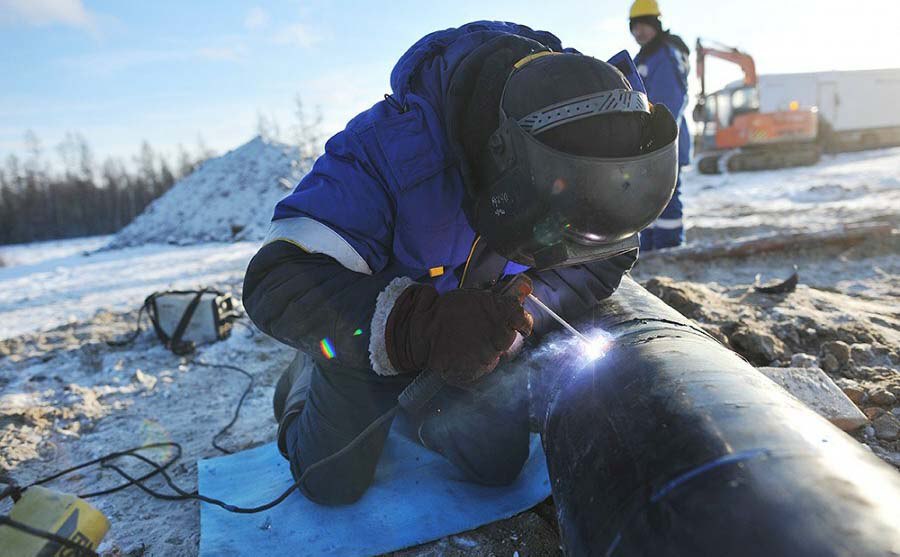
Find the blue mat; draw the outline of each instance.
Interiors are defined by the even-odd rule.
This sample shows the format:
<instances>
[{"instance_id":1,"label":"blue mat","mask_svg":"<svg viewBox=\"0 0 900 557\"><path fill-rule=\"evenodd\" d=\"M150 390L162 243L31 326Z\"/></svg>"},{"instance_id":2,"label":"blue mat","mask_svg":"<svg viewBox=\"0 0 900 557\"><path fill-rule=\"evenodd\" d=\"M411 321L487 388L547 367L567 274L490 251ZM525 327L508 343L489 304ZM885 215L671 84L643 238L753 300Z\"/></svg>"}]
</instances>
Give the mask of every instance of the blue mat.
<instances>
[{"instance_id":1,"label":"blue mat","mask_svg":"<svg viewBox=\"0 0 900 557\"><path fill-rule=\"evenodd\" d=\"M535 505L550 495L550 488L544 455L537 435L532 436L530 457L517 481L511 486L500 488L481 486L467 482L454 466L401 434L396 423L388 438L372 485L360 501L350 506L328 507L313 504L297 491L280 505L268 511L252 515L233 514L206 503L201 504L200 556L322 555L369 556L401 549L472 529L485 524L510 517ZM288 464L278 453L274 443L232 455L200 461L198 465L200 493L240 506L256 506L275 498L293 483Z\"/></svg>"}]
</instances>

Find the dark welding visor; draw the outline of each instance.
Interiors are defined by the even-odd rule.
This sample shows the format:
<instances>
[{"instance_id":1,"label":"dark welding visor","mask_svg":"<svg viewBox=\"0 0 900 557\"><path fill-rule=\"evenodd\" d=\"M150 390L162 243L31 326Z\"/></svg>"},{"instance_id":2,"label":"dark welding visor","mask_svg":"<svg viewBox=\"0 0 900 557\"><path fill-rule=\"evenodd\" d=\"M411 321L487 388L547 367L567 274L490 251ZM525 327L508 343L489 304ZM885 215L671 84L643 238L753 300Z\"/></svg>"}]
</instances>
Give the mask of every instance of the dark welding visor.
<instances>
[{"instance_id":1,"label":"dark welding visor","mask_svg":"<svg viewBox=\"0 0 900 557\"><path fill-rule=\"evenodd\" d=\"M612 257L638 247L638 234L661 214L673 194L677 176L677 126L671 113L661 105L651 106L643 92L619 89L576 98L544 108L517 120L508 116L501 107L500 126L491 137L489 145L494 162L499 171L496 181L482 192L476 226L497 252L514 261L539 268L557 267ZM576 120L624 112L646 113L641 152L637 157L601 158L573 155L553 149L540 141L540 133Z\"/></svg>"}]
</instances>

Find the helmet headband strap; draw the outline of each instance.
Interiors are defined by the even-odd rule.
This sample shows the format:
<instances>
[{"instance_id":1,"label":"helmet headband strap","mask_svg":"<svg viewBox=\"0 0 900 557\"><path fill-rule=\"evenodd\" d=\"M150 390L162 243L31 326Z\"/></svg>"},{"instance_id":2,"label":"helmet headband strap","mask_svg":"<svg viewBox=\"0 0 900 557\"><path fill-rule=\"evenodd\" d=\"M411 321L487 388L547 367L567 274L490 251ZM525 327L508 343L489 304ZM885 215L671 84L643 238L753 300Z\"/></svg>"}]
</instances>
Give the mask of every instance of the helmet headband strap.
<instances>
[{"instance_id":1,"label":"helmet headband strap","mask_svg":"<svg viewBox=\"0 0 900 557\"><path fill-rule=\"evenodd\" d=\"M640 112L650 115L650 104L646 95L639 91L617 89L594 93L566 100L540 109L529 114L518 120L518 125L525 131L533 136L570 122L601 114Z\"/></svg>"}]
</instances>

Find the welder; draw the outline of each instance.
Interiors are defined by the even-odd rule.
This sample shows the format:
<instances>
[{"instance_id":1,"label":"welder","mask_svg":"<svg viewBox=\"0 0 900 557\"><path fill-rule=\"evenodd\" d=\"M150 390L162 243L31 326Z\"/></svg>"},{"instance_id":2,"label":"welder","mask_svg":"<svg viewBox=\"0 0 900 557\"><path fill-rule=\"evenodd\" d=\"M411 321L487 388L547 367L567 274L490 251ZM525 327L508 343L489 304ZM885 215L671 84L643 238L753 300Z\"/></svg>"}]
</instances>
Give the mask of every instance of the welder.
<instances>
[{"instance_id":1,"label":"welder","mask_svg":"<svg viewBox=\"0 0 900 557\"><path fill-rule=\"evenodd\" d=\"M526 289L565 319L590 319L592 308L614 291L637 257L638 233L657 218L671 197L677 173L677 125L666 107L650 105L631 59L624 51L605 62L563 47L554 35L512 23L478 22L425 35L402 56L391 75L392 94L357 116L326 143L325 151L293 192L278 204L265 241L247 269L243 294L247 313L264 332L298 350L298 357L277 383L274 403L279 447L297 479L309 470L299 487L307 497L322 504L345 504L359 499L371 482L388 428L357 438L375 419L397 403L398 395L424 370L439 374L446 384L421 412L409 417L419 442L459 467L470 480L493 486L514 482L529 453L527 378L507 364L526 336L539 337L558 325L546 314L504 287L512 277L527 277ZM310 467L328 457L328 466Z\"/></svg>"}]
</instances>

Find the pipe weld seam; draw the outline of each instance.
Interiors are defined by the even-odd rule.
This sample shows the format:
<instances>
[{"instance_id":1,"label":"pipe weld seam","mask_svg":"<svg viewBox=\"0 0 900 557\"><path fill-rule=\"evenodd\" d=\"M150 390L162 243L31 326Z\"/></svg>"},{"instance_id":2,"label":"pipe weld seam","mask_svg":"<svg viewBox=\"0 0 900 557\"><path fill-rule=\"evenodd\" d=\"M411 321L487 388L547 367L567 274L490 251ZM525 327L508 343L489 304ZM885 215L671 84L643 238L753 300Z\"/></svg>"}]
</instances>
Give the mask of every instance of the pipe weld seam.
<instances>
[{"instance_id":1,"label":"pipe weld seam","mask_svg":"<svg viewBox=\"0 0 900 557\"><path fill-rule=\"evenodd\" d=\"M612 324L605 330L612 332L616 329L642 325L652 322L666 324L664 325L676 326L683 330L688 330L715 341L719 343L717 339L701 328L693 324L661 318L643 317L639 317ZM657 327L660 329L666 329L669 327Z\"/></svg>"}]
</instances>

